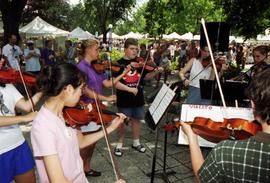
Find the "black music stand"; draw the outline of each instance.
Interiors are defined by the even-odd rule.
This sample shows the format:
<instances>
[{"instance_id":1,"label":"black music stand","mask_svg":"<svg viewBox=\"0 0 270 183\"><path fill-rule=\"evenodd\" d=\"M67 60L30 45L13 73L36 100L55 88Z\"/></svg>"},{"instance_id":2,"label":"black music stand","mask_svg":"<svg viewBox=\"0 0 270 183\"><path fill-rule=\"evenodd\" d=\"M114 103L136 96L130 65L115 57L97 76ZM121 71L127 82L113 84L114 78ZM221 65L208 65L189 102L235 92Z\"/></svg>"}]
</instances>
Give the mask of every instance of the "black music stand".
<instances>
[{"instance_id":1,"label":"black music stand","mask_svg":"<svg viewBox=\"0 0 270 183\"><path fill-rule=\"evenodd\" d=\"M152 162L152 169L151 173L146 174L151 177L151 183L153 183L155 175L155 168L156 160L157 148L159 136L159 126L158 128L159 123L168 109L168 108L173 101L175 97L175 92L168 87L164 83L161 89L154 100L152 104L148 110L145 115L145 120L148 126L153 130L155 130L156 137L155 138L155 147ZM175 174L175 172L174 171L168 172L166 172L166 163L167 143L167 131L165 131L164 149L163 164L163 168L161 173L157 174L159 176L166 182L169 182L168 177L168 175Z\"/></svg>"},{"instance_id":2,"label":"black music stand","mask_svg":"<svg viewBox=\"0 0 270 183\"><path fill-rule=\"evenodd\" d=\"M222 82L221 81L221 85L224 96L226 101L234 102L236 100L240 102L242 102L246 99L247 99L245 95L245 89L247 88L248 84L247 82L235 81L227 80ZM216 81L212 80L208 80L202 79L200 81L200 86L201 96L203 99L220 100L222 100L221 99L218 87Z\"/></svg>"}]
</instances>

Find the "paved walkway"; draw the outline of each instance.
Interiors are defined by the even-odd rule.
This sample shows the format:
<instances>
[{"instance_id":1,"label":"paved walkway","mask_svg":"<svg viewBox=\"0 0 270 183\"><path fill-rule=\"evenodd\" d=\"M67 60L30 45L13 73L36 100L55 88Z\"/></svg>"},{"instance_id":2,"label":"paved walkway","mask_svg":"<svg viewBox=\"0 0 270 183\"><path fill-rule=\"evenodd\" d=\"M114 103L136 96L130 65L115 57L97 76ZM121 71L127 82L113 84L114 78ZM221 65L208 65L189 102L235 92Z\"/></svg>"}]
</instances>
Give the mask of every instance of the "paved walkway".
<instances>
[{"instance_id":1,"label":"paved walkway","mask_svg":"<svg viewBox=\"0 0 270 183\"><path fill-rule=\"evenodd\" d=\"M151 173L152 161L155 144L155 132L149 129L146 124L143 123L141 133L141 141L147 149L145 153L140 153L131 148L132 143L131 130L129 126L124 146L124 153L122 157L116 157L117 163L123 177L130 183L146 183L150 182L150 178L147 174ZM191 183L195 182L194 176L191 168L191 164L188 147L177 144L178 133L176 130L174 133L170 132L168 134L167 151L166 158L167 156L166 172L175 171L175 174L168 176L169 182L176 183ZM91 177L87 179L92 183L111 183L116 180L114 174L109 156L108 150L104 139L101 139L97 144L91 163L92 168L102 172L102 176L98 177ZM159 129L159 134L156 167L157 174L162 172L164 148L164 137L165 133L163 129ZM177 114L169 114L165 116L162 123L165 121L169 121L180 115L176 113ZM117 138L116 133L112 133L109 137L113 147L115 147ZM153 87L151 83L145 87L146 96L153 92ZM29 127L23 126L25 135L29 142ZM164 181L156 176L154 180L155 183L162 183ZM169 77L171 81L177 78L174 74ZM204 154L208 153L210 149L203 149ZM147 110L148 105L144 106Z\"/></svg>"}]
</instances>

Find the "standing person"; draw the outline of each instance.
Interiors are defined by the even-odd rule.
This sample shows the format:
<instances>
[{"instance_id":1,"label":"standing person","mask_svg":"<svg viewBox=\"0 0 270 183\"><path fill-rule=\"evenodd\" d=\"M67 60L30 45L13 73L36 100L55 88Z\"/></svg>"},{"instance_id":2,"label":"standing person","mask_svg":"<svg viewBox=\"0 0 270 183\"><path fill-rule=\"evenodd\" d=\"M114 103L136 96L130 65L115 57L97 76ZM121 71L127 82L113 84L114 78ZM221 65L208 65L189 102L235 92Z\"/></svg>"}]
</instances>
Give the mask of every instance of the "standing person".
<instances>
[{"instance_id":1,"label":"standing person","mask_svg":"<svg viewBox=\"0 0 270 183\"><path fill-rule=\"evenodd\" d=\"M51 40L46 40L45 43L45 47L41 52L41 56L42 66L44 67L48 65L55 65L56 61L55 59L56 57L55 53L52 48L53 46L53 41Z\"/></svg>"},{"instance_id":2,"label":"standing person","mask_svg":"<svg viewBox=\"0 0 270 183\"><path fill-rule=\"evenodd\" d=\"M69 63L76 64L75 59L75 50L73 46L72 45L72 41L70 40L66 40L65 42L65 46L66 50L65 48L64 58L65 62Z\"/></svg>"},{"instance_id":3,"label":"standing person","mask_svg":"<svg viewBox=\"0 0 270 183\"><path fill-rule=\"evenodd\" d=\"M188 124L181 122L182 128L188 138L190 149L191 161L193 170L198 182L270 182L270 168L269 164L270 158L270 91L270 81L269 77L270 73L270 69L266 69L255 77L247 89L247 94L250 98L255 119L262 125L262 132L258 132L255 136L245 140L226 140L221 142L216 145L204 160L202 153L199 146L197 136Z\"/></svg>"},{"instance_id":4,"label":"standing person","mask_svg":"<svg viewBox=\"0 0 270 183\"><path fill-rule=\"evenodd\" d=\"M148 80L152 78L164 70L160 66L159 68L151 72L144 70L144 72L140 73L141 69L137 70L132 70L127 73L120 81L120 82L131 88L139 89L137 93L133 93L122 90L118 85L116 85L117 91L116 90L117 98L117 102L118 112L124 113L127 116L131 118L130 121L132 125L132 129L133 143L132 147L139 152L144 153L146 150L144 146L140 142L140 125L141 127L140 120L144 120L144 102L143 89L141 83L142 82L138 83L140 77L142 77L140 81L144 80ZM138 41L132 38L128 38L124 44L124 56L117 62L122 65L128 65L136 59L138 52ZM116 147L114 152L116 156L122 156L123 153L122 150L123 143L126 129L124 124L119 127L118 133L119 139ZM121 74L121 71L115 75Z\"/></svg>"},{"instance_id":5,"label":"standing person","mask_svg":"<svg viewBox=\"0 0 270 183\"><path fill-rule=\"evenodd\" d=\"M94 62L98 61L99 53L99 42L94 39L86 40L81 43L81 49L80 51L83 58L77 66L79 70L86 74L88 78L87 82L87 86L84 91L82 98L83 102L87 103L92 102L96 95L98 100L112 102L116 100L116 96L114 95L106 96L102 94L102 87L112 87L112 80L108 79L104 73L98 73L94 68ZM90 163L94 150L96 143L95 143L81 150L81 156L83 160L85 174L88 176L100 176L101 172L93 170L90 165ZM90 122L89 125L81 127L84 132L89 133L99 130L101 126L96 124L95 122ZM127 68L123 73L113 80L117 85L121 85L118 81L125 75L125 73L129 71ZM137 91L133 89L135 88L130 88L122 84L122 85L121 88L134 93Z\"/></svg>"},{"instance_id":6,"label":"standing person","mask_svg":"<svg viewBox=\"0 0 270 183\"><path fill-rule=\"evenodd\" d=\"M82 183L86 183L88 182L84 173L82 160L79 152L79 148L84 148L100 139L104 136L103 132L101 131L87 135L83 135L81 131L66 125L63 116L63 109L65 106L69 107L73 107L77 104L84 89L85 83L85 76L77 67L72 64L62 64L58 65L46 67L42 72L38 82L38 86L44 93L48 97L35 118L33 124L31 131L31 138L36 165L42 183L47 182L59 182L63 183L67 182ZM125 115L118 113L119 117L115 118L107 129L107 132L110 133L116 129L121 124L125 118Z\"/></svg>"},{"instance_id":7,"label":"standing person","mask_svg":"<svg viewBox=\"0 0 270 183\"><path fill-rule=\"evenodd\" d=\"M205 59L210 59L210 56L208 47L203 47L205 48L201 50L197 58L193 58L190 60L188 62L185 66L185 67L180 70L179 75L185 86L189 86L188 95L186 103L193 104L210 104L211 102L210 100L204 99L201 98L200 85L199 80L202 79L212 79L214 78L214 74L213 70L211 66L206 68L202 65L202 60ZM190 71L190 76L188 80L185 75L189 71Z\"/></svg>"},{"instance_id":8,"label":"standing person","mask_svg":"<svg viewBox=\"0 0 270 183\"><path fill-rule=\"evenodd\" d=\"M41 67L39 57L40 59L40 50L34 47L34 42L32 40L28 40L27 43L27 47L29 47L24 50L24 56L26 64L25 66L25 70L34 74L37 75L39 74Z\"/></svg>"},{"instance_id":9,"label":"standing person","mask_svg":"<svg viewBox=\"0 0 270 183\"><path fill-rule=\"evenodd\" d=\"M12 84L8 84L0 83L0 183L9 183L13 181L13 180L17 183L35 183L34 162L32 153L29 146L25 140L21 131L19 124L28 122L33 120L37 112L32 112L23 116L15 116L15 108L28 112L31 110L30 100L25 100L23 96L19 92ZM42 95L41 93L36 93L32 99L35 105L38 101Z\"/></svg>"},{"instance_id":10,"label":"standing person","mask_svg":"<svg viewBox=\"0 0 270 183\"><path fill-rule=\"evenodd\" d=\"M6 58L8 62L7 64L13 69L18 70L19 70L18 66L20 59L20 58L23 54L19 46L16 45L17 41L17 39L16 35L10 35L9 38L9 43L4 46L2 50L2 53Z\"/></svg>"}]
</instances>

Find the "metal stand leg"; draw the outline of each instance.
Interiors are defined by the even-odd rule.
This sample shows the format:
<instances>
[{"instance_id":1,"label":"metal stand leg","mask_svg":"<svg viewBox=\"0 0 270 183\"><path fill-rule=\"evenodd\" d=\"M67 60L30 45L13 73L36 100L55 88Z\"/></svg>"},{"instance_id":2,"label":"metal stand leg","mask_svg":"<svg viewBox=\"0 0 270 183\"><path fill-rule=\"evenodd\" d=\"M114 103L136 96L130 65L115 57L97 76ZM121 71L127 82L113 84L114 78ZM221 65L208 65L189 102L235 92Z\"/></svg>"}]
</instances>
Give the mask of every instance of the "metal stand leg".
<instances>
[{"instance_id":1,"label":"metal stand leg","mask_svg":"<svg viewBox=\"0 0 270 183\"><path fill-rule=\"evenodd\" d=\"M167 155L166 157L167 151L167 133L169 132L165 131L164 145L164 149L163 164L163 171L161 173L157 173L157 177L159 177L163 179L165 181L163 182L169 183L168 176L171 175L173 175L177 172L173 171L166 172L166 159Z\"/></svg>"},{"instance_id":2,"label":"metal stand leg","mask_svg":"<svg viewBox=\"0 0 270 183\"><path fill-rule=\"evenodd\" d=\"M156 132L155 144L155 148L153 156L152 164L151 179L151 183L153 183L154 182L155 172L156 156L157 152L158 138L159 135L158 130L160 128L156 128L155 132Z\"/></svg>"},{"instance_id":3,"label":"metal stand leg","mask_svg":"<svg viewBox=\"0 0 270 183\"><path fill-rule=\"evenodd\" d=\"M177 172L173 171L166 172L166 166L167 144L167 131L165 131L164 148L163 165L163 167L162 172L156 174L156 176L163 179L165 181L163 182L169 183L168 176L176 173ZM152 164L151 179L151 183L154 183L155 171L156 158L158 142L159 132L158 134L158 129L157 127L156 132L155 147L153 157ZM149 175L151 174L146 174Z\"/></svg>"}]
</instances>

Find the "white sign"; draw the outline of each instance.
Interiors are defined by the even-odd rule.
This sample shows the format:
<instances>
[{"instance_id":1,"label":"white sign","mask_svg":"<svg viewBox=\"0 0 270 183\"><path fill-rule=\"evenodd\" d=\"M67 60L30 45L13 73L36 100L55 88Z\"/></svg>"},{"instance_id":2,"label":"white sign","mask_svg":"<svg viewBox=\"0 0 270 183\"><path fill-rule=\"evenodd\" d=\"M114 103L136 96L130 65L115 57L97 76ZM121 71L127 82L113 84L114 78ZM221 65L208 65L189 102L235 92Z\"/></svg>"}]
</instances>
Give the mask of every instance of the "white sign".
<instances>
[{"instance_id":1,"label":"white sign","mask_svg":"<svg viewBox=\"0 0 270 183\"><path fill-rule=\"evenodd\" d=\"M245 108L227 107L226 109L222 106L202 105L188 104L184 104L182 105L181 116L181 120L183 121L187 121L191 122L193 121L195 117L201 117L210 118L214 121L216 121L223 122L224 118L229 118L227 119L234 118L241 118L246 120L253 121L254 119L253 112L251 108ZM198 137L199 142L200 146L209 147L213 147L217 144L208 141L200 137ZM187 138L184 134L180 127L178 142L180 144L188 144Z\"/></svg>"}]
</instances>

